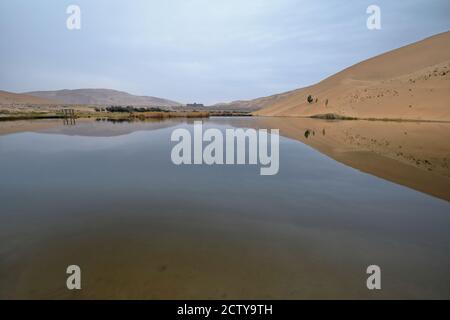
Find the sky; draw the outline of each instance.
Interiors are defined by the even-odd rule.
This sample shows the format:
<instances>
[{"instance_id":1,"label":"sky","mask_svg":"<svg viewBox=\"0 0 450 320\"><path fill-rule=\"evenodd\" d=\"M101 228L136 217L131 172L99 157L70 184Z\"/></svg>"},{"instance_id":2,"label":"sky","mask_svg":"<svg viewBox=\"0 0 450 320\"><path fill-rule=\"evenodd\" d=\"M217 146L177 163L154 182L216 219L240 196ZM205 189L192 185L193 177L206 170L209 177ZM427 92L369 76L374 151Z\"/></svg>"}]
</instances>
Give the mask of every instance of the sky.
<instances>
[{"instance_id":1,"label":"sky","mask_svg":"<svg viewBox=\"0 0 450 320\"><path fill-rule=\"evenodd\" d=\"M450 1L446 0L307 0L126 0L0 0L0 90L16 92L86 88L106 88L126 91L133 94L161 97L185 103L195 102L209 104L261 97L311 85L355 63L435 34L450 30ZM81 10L81 30L69 30L65 24L70 15L66 13L68 5L78 5ZM381 8L381 30L368 30L366 23L368 18L367 7L374 4Z\"/></svg>"}]
</instances>

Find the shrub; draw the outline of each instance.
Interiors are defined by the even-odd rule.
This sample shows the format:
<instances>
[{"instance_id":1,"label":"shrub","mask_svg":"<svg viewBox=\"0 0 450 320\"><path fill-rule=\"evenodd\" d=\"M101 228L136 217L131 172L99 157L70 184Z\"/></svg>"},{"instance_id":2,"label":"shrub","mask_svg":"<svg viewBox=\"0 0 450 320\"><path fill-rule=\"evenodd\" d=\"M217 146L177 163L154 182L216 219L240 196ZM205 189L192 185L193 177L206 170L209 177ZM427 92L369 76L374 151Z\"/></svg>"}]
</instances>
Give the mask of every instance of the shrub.
<instances>
[{"instance_id":1,"label":"shrub","mask_svg":"<svg viewBox=\"0 0 450 320\"><path fill-rule=\"evenodd\" d=\"M312 96L310 94L307 98L308 103L312 103L314 101Z\"/></svg>"}]
</instances>

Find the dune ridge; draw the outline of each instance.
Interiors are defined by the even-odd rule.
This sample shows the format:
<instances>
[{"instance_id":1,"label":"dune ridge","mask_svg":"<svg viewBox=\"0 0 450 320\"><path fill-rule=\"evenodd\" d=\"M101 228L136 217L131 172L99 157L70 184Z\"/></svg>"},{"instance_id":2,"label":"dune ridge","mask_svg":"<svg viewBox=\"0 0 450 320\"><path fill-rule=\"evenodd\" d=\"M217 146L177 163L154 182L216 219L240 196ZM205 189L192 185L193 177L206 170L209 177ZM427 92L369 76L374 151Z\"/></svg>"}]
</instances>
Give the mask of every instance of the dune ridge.
<instances>
[{"instance_id":1,"label":"dune ridge","mask_svg":"<svg viewBox=\"0 0 450 320\"><path fill-rule=\"evenodd\" d=\"M343 117L349 117L367 119L394 119L413 120L450 121L450 31L448 31L369 59L354 65L314 85L286 93L269 105L253 114L263 116L276 116L307 117L321 115L337 115Z\"/></svg>"}]
</instances>

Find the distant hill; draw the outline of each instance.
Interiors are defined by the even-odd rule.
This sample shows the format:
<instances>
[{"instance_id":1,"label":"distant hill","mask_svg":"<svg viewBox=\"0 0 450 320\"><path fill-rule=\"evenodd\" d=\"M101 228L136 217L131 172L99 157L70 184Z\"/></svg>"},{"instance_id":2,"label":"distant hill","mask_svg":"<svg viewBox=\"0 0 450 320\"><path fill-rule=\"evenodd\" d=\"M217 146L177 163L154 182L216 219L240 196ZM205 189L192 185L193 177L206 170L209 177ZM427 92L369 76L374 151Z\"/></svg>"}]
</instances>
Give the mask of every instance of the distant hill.
<instances>
[{"instance_id":1,"label":"distant hill","mask_svg":"<svg viewBox=\"0 0 450 320\"><path fill-rule=\"evenodd\" d=\"M94 105L122 105L145 106L159 106L163 107L176 106L180 106L181 104L177 102L160 98L148 96L140 96L132 95L126 92L119 91L108 89L78 89L74 90L42 91L28 92L24 94L45 99L62 101L62 103L67 104Z\"/></svg>"},{"instance_id":2,"label":"distant hill","mask_svg":"<svg viewBox=\"0 0 450 320\"><path fill-rule=\"evenodd\" d=\"M42 105L57 104L61 102L53 100L52 100L33 96L25 94L20 94L4 91L0 91L0 105L24 105L29 104L38 105Z\"/></svg>"},{"instance_id":3,"label":"distant hill","mask_svg":"<svg viewBox=\"0 0 450 320\"><path fill-rule=\"evenodd\" d=\"M262 103L263 109L254 114L265 116L309 116L329 114L335 114L340 116L361 118L425 120L441 120L450 121L450 32L445 32L361 62L346 69L312 86L292 91L281 95L265 98L269 103ZM258 104L258 99L247 103Z\"/></svg>"}]
</instances>

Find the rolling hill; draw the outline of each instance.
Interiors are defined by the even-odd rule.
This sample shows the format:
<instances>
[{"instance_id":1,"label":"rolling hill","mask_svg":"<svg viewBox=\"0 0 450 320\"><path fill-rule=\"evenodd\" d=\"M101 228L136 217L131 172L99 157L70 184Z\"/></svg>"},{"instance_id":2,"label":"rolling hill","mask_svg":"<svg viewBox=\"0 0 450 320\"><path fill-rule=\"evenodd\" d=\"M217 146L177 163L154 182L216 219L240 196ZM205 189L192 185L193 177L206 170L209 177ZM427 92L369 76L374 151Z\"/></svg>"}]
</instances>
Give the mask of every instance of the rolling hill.
<instances>
[{"instance_id":1,"label":"rolling hill","mask_svg":"<svg viewBox=\"0 0 450 320\"><path fill-rule=\"evenodd\" d=\"M57 104L61 102L57 101L29 95L25 94L20 94L4 91L0 91L0 105L25 105L29 104L36 105L40 105Z\"/></svg>"},{"instance_id":2,"label":"rolling hill","mask_svg":"<svg viewBox=\"0 0 450 320\"><path fill-rule=\"evenodd\" d=\"M148 96L136 96L125 92L108 89L78 89L74 90L42 91L28 92L24 94L45 99L62 101L65 104L96 105L122 105L145 106L158 106L162 107L179 106L180 103L165 99Z\"/></svg>"}]
</instances>

